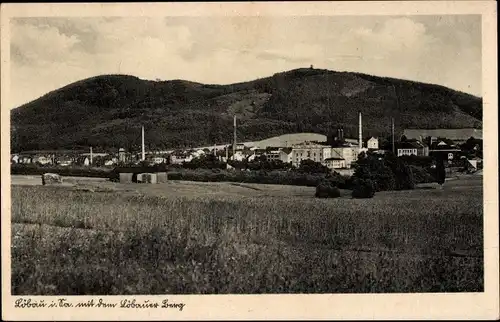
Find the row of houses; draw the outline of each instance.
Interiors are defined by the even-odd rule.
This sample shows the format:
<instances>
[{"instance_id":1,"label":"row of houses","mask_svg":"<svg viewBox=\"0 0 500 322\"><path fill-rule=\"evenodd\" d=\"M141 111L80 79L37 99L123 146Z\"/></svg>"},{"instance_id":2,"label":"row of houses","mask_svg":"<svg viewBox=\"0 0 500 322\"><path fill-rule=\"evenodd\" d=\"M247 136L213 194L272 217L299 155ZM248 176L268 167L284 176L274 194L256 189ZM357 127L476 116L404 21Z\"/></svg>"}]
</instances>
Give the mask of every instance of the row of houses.
<instances>
[{"instance_id":1,"label":"row of houses","mask_svg":"<svg viewBox=\"0 0 500 322\"><path fill-rule=\"evenodd\" d=\"M212 153L220 160L225 162L231 160L241 161L245 160L252 161L259 157L264 157L270 161L280 161L298 167L302 161L307 160L318 162L332 169L351 169L361 152L374 151L384 152L379 145L379 139L375 137L364 138L361 147L349 140L341 140L340 144L332 146L325 143L309 141L284 147L269 147L265 149L261 149L238 144L233 155L232 145L228 145L221 148L188 149L171 151L161 151L146 153L146 161L152 164L170 163L175 164L182 164ZM466 135L478 136L481 143L482 136L478 134L476 130L466 130L461 132L457 130L424 130L413 129L405 131L399 141L395 143L395 151L398 156L414 155L419 156L439 156L452 160L461 157L461 148L459 144L464 144L467 140ZM87 166L97 164L107 166L111 166L121 163L131 164L140 162L141 154L127 152L122 148L116 153L86 153L58 156L54 154L21 155L13 155L12 163L29 163L70 165L77 164ZM479 145L473 148L482 149ZM446 138L446 134L454 138Z\"/></svg>"}]
</instances>

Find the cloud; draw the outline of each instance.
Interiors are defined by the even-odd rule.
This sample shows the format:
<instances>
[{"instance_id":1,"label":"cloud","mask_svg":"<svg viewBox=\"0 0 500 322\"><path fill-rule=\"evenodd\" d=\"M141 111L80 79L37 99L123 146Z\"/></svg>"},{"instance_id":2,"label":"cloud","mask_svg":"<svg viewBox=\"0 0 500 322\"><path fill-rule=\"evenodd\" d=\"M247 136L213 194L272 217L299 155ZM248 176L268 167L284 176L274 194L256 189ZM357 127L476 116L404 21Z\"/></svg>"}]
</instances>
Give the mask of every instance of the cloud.
<instances>
[{"instance_id":1,"label":"cloud","mask_svg":"<svg viewBox=\"0 0 500 322\"><path fill-rule=\"evenodd\" d=\"M14 20L11 24L11 106L15 107L74 81L101 74L128 74L148 79L183 79L205 83L225 84L250 80L285 70L313 65L319 68L350 71L436 83L474 93L481 93L481 79L480 17L468 16L462 19L440 19L436 17L394 17L373 16L367 17L243 17L93 18L26 18Z\"/></svg>"},{"instance_id":2,"label":"cloud","mask_svg":"<svg viewBox=\"0 0 500 322\"><path fill-rule=\"evenodd\" d=\"M310 44L296 43L298 44L293 44L289 47L284 48L268 49L256 54L257 58L260 58L270 60L283 60L291 62L295 62L306 63L315 60L320 59L324 59L324 48L322 45L314 44Z\"/></svg>"},{"instance_id":3,"label":"cloud","mask_svg":"<svg viewBox=\"0 0 500 322\"><path fill-rule=\"evenodd\" d=\"M13 60L20 59L34 63L50 60L59 59L63 59L69 55L73 47L80 41L76 35L69 36L59 33L59 29L47 25L35 26L26 24L12 28L11 45L11 51L17 54L12 57Z\"/></svg>"}]
</instances>

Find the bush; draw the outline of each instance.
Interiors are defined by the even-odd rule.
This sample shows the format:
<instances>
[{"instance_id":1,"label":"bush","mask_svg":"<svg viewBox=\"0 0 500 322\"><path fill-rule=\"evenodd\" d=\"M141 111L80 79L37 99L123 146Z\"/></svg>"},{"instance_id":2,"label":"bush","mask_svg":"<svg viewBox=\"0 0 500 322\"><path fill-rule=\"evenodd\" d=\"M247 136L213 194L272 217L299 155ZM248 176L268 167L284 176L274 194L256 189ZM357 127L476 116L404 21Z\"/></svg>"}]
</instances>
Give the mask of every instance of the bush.
<instances>
[{"instance_id":1,"label":"bush","mask_svg":"<svg viewBox=\"0 0 500 322\"><path fill-rule=\"evenodd\" d=\"M352 195L353 198L371 198L374 196L375 192L375 187L372 181L370 180L357 179L354 184Z\"/></svg>"},{"instance_id":2,"label":"bush","mask_svg":"<svg viewBox=\"0 0 500 322\"><path fill-rule=\"evenodd\" d=\"M415 180L411 169L409 165L402 159L394 155L389 155L385 158L387 165L392 171L394 175L395 181L395 190L411 190L415 188Z\"/></svg>"},{"instance_id":3,"label":"bush","mask_svg":"<svg viewBox=\"0 0 500 322\"><path fill-rule=\"evenodd\" d=\"M420 167L418 166L410 165L410 168L413 174L415 183L417 184L426 183L431 183L435 181L434 177L433 176L430 171L425 168Z\"/></svg>"},{"instance_id":4,"label":"bush","mask_svg":"<svg viewBox=\"0 0 500 322\"><path fill-rule=\"evenodd\" d=\"M337 187L333 186L328 182L321 182L316 188L316 190L315 197L320 198L336 198L340 197L340 191Z\"/></svg>"},{"instance_id":5,"label":"bush","mask_svg":"<svg viewBox=\"0 0 500 322\"><path fill-rule=\"evenodd\" d=\"M106 178L110 176L112 170L108 168L98 167L94 167L72 166L65 167L54 165L50 165L38 166L34 164L27 165L21 164L11 164L11 175L40 175L46 173L55 173L61 176L86 177L93 177Z\"/></svg>"}]
</instances>

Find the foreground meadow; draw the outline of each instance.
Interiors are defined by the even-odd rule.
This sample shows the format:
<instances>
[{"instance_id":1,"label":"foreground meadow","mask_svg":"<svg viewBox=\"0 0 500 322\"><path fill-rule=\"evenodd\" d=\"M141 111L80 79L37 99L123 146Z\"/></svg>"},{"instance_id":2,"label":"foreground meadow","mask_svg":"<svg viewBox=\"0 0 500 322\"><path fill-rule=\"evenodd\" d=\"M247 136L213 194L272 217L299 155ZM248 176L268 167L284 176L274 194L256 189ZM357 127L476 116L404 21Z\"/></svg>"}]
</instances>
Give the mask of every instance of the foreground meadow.
<instances>
[{"instance_id":1,"label":"foreground meadow","mask_svg":"<svg viewBox=\"0 0 500 322\"><path fill-rule=\"evenodd\" d=\"M286 197L287 186L259 190L258 186L198 185L191 189L183 188L187 193L175 193L177 184L157 185L148 193L142 188L134 192L107 190L90 192L60 187L12 185L12 293L18 295L200 294L251 293L454 292L483 290L483 220L481 178L446 182L444 191L432 187L410 191L378 193L373 199L358 200L345 197L329 200L316 200L304 190L294 190L295 197ZM248 194L236 193L239 188L248 190ZM207 193L215 190L221 193Z\"/></svg>"}]
</instances>

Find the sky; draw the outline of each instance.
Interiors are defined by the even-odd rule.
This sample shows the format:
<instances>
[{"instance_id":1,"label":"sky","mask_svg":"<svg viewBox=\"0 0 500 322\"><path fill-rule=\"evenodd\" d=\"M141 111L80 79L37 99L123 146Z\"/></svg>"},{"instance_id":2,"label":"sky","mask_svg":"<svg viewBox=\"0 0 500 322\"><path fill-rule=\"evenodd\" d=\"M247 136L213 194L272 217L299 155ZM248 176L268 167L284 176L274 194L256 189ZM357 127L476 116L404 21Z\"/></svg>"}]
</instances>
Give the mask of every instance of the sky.
<instances>
[{"instance_id":1,"label":"sky","mask_svg":"<svg viewBox=\"0 0 500 322\"><path fill-rule=\"evenodd\" d=\"M338 71L351 71L438 84L478 96L482 96L481 79L481 15L447 15L443 16L315 16L193 17L159 17L19 18L10 20L10 71L11 79L10 106L14 108L33 100L48 92L84 78L105 74L129 74L143 79L160 80L180 79L211 84L226 84L251 80L287 70L311 66Z\"/></svg>"}]
</instances>

